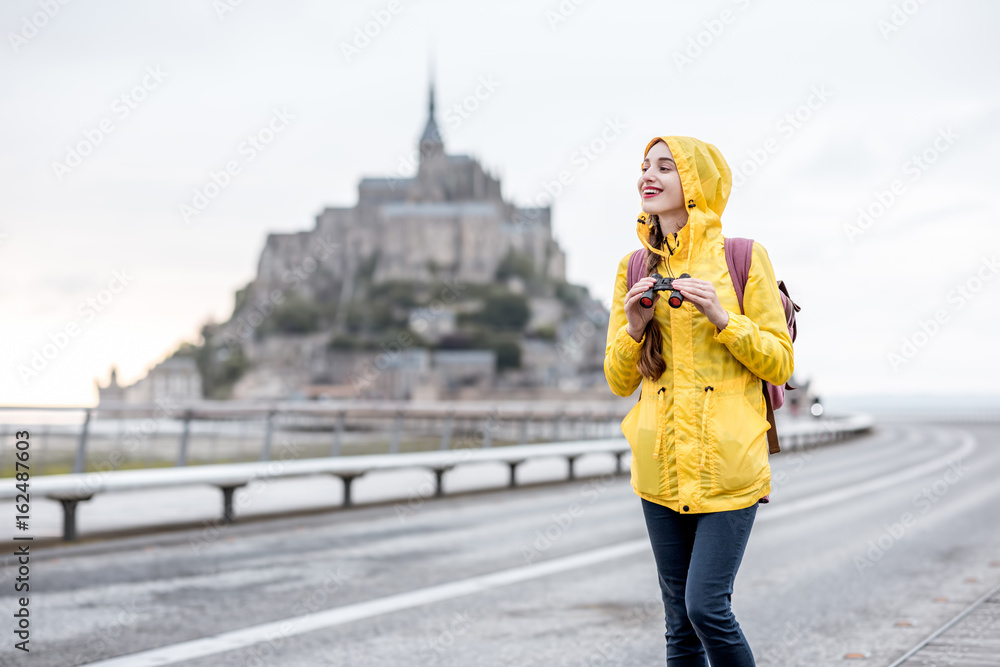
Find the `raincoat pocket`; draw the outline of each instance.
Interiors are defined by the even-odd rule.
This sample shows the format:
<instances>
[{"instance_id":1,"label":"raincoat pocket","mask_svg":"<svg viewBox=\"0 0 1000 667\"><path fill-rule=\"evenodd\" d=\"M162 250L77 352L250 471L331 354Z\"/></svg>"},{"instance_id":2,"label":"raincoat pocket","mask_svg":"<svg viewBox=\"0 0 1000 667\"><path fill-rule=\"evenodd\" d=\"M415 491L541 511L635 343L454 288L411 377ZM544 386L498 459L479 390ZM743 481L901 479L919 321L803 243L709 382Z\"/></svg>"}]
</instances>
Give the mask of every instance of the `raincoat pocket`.
<instances>
[{"instance_id":1,"label":"raincoat pocket","mask_svg":"<svg viewBox=\"0 0 1000 667\"><path fill-rule=\"evenodd\" d=\"M714 493L737 493L751 489L763 470L768 464L766 438L762 437L769 427L768 421L757 412L741 392L713 396L705 413L707 438L707 448L709 453L711 474L711 488Z\"/></svg>"},{"instance_id":2,"label":"raincoat pocket","mask_svg":"<svg viewBox=\"0 0 1000 667\"><path fill-rule=\"evenodd\" d=\"M657 495L661 495L666 492L661 488L661 467L654 456L656 444L656 402L646 398L638 401L624 418L621 424L622 431L630 445L632 451L631 464L632 485L641 492Z\"/></svg>"}]
</instances>

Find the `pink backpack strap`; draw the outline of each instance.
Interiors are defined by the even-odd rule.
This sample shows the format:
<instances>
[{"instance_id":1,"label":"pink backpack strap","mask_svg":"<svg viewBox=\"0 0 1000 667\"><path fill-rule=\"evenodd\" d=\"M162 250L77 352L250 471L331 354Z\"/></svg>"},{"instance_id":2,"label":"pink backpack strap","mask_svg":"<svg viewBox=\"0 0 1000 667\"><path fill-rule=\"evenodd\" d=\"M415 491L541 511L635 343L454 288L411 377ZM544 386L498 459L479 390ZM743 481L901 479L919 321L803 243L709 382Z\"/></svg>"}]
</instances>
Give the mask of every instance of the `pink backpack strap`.
<instances>
[{"instance_id":1,"label":"pink backpack strap","mask_svg":"<svg viewBox=\"0 0 1000 667\"><path fill-rule=\"evenodd\" d=\"M631 289L635 283L645 275L646 253L645 247L636 250L630 255L627 274L627 290Z\"/></svg>"},{"instance_id":2,"label":"pink backpack strap","mask_svg":"<svg viewBox=\"0 0 1000 667\"><path fill-rule=\"evenodd\" d=\"M724 239L724 246L727 264L740 306L741 314L745 314L743 305L744 293L750 270L752 259L753 240L748 238L728 237Z\"/></svg>"}]
</instances>

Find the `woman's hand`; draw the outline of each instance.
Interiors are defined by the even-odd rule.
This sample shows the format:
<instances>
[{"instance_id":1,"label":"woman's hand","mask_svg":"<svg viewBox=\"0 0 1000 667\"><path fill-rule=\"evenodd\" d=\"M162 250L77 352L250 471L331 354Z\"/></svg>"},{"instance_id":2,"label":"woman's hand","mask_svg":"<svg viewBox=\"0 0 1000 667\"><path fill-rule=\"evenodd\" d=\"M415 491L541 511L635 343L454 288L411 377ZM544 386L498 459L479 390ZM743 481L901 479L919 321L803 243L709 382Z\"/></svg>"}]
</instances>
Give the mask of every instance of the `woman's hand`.
<instances>
[{"instance_id":1,"label":"woman's hand","mask_svg":"<svg viewBox=\"0 0 1000 667\"><path fill-rule=\"evenodd\" d=\"M637 342L641 339L647 324L653 316L656 302L659 297L659 292L654 293L653 307L645 308L639 303L639 299L644 292L654 285L655 279L651 277L645 277L638 280L625 295L624 308L628 323L627 331Z\"/></svg>"},{"instance_id":2,"label":"woman's hand","mask_svg":"<svg viewBox=\"0 0 1000 667\"><path fill-rule=\"evenodd\" d=\"M714 286L711 282L694 278L675 278L672 283L692 305L710 321L721 331L728 325L729 315L719 302Z\"/></svg>"}]
</instances>

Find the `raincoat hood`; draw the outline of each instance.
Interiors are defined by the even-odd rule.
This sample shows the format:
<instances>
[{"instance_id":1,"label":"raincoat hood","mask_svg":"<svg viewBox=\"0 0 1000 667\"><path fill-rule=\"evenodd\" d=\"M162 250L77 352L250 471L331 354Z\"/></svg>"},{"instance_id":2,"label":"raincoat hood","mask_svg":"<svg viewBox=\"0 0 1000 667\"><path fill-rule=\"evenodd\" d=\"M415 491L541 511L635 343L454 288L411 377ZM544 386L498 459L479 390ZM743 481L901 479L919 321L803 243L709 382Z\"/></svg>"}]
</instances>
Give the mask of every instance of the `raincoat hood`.
<instances>
[{"instance_id":1,"label":"raincoat hood","mask_svg":"<svg viewBox=\"0 0 1000 667\"><path fill-rule=\"evenodd\" d=\"M691 137L681 136L662 136L651 139L644 150L644 159L653 145L660 140L664 141L669 149L676 164L688 210L688 221L678 233L679 246L672 256L686 265L691 256L698 256L706 250L706 244L720 243L723 239L721 228L721 216L729 197L732 183L732 172L720 151L713 145ZM650 246L647 239L651 217L640 210L636 227L637 235L645 248L652 252L665 257L668 253Z\"/></svg>"}]
</instances>

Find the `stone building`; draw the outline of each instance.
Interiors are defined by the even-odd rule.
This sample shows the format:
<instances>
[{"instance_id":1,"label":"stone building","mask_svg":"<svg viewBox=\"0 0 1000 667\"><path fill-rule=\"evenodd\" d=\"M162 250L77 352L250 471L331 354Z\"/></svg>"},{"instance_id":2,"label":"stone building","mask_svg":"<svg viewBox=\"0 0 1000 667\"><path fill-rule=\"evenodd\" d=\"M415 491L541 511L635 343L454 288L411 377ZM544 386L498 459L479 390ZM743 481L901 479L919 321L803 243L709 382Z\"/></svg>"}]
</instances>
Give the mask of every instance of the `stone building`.
<instances>
[{"instance_id":1,"label":"stone building","mask_svg":"<svg viewBox=\"0 0 1000 667\"><path fill-rule=\"evenodd\" d=\"M232 397L250 399L290 396L345 395L345 387L353 387L357 396L397 398L466 396L498 385L497 356L492 350L431 351L404 344L389 344L384 351L332 349L326 343L349 328L348 304L364 293L361 288L391 281L451 286L441 300L452 305L430 312L418 308L402 315L426 342L433 345L456 330L456 320L475 302L458 303L463 286L494 283L500 265L512 255L529 264L532 275L556 284L565 283L565 255L552 235L550 207L520 207L502 198L500 182L470 155L447 155L435 115L434 85L429 90L428 116L418 142L416 172L411 176L364 177L359 182L357 204L347 207L327 207L316 216L314 229L296 233L269 234L258 264L257 275L241 297L243 308L218 329L222 341L240 341L250 368L234 387ZM532 311L525 331L547 332L548 340L535 340L521 348L532 368L504 374L503 385L559 386L579 372L590 375L603 364L603 332L572 344L572 356L561 351L554 331L578 332L583 321L595 312L607 322L606 310L588 297L574 315L555 295L526 294ZM332 306L332 330L299 335L273 334L254 336L254 329L292 289L308 301ZM515 274L505 280L511 293L525 293L525 283Z\"/></svg>"},{"instance_id":2,"label":"stone building","mask_svg":"<svg viewBox=\"0 0 1000 667\"><path fill-rule=\"evenodd\" d=\"M123 386L118 383L116 368L112 367L109 384L105 387L97 383L99 397L99 407L111 404L152 404L184 402L202 400L202 390L201 377L195 362L191 357L170 357L149 369L146 375L131 385Z\"/></svg>"}]
</instances>

